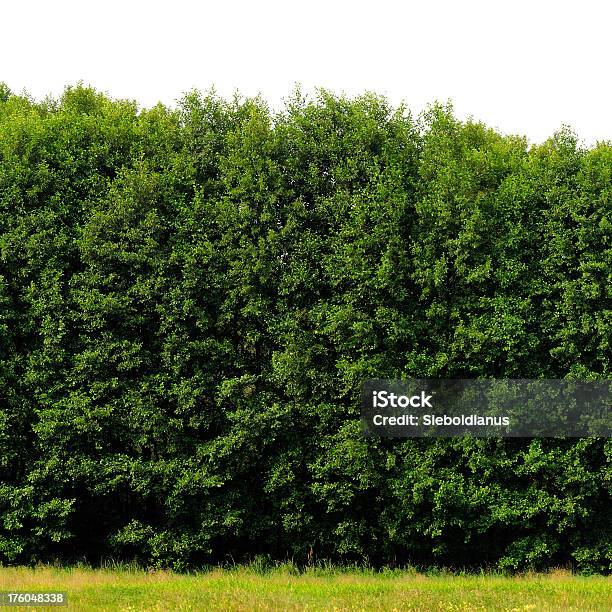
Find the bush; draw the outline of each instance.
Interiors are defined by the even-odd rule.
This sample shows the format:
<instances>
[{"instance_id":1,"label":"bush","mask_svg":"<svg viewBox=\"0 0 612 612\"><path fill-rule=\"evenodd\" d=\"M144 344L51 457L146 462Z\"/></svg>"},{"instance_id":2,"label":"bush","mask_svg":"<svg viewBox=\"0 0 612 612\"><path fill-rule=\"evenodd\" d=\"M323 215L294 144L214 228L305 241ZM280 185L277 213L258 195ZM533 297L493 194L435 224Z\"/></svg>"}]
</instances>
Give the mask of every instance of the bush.
<instances>
[{"instance_id":1,"label":"bush","mask_svg":"<svg viewBox=\"0 0 612 612\"><path fill-rule=\"evenodd\" d=\"M567 129L537 147L470 121L459 122L448 107L434 106L418 120L374 94L348 100L323 91L311 102L296 95L274 115L260 99L223 100L214 95L188 94L177 108L141 109L80 86L67 89L60 100L39 103L0 87L0 556L3 563L116 558L181 569L232 559L356 562L520 569L572 564L583 571L604 572L611 570L610 440L448 439L379 440L362 438L358 422L360 384L365 377L610 378L612 146L583 149Z\"/></svg>"}]
</instances>

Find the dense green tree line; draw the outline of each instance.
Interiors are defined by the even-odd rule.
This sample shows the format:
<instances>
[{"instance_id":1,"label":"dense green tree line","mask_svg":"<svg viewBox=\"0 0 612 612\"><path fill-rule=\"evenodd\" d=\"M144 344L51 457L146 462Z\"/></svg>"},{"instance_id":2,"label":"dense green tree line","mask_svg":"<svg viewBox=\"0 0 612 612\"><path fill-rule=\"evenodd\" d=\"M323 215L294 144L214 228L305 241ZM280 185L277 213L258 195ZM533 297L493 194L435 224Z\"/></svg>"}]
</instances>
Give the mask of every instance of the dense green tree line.
<instances>
[{"instance_id":1,"label":"dense green tree line","mask_svg":"<svg viewBox=\"0 0 612 612\"><path fill-rule=\"evenodd\" d=\"M359 423L360 384L367 377L610 378L611 274L612 145L581 148L567 129L537 147L470 121L459 122L448 107L434 106L419 119L371 94L351 100L322 92L312 101L295 94L277 114L260 99L223 100L215 95L188 94L175 109L158 106L144 111L81 86L67 89L61 99L38 102L0 87L0 562L8 563L114 557L179 568L261 554L282 558L520 568L570 564L584 571L612 570L611 443L605 440L515 439L380 440L363 438Z\"/></svg>"}]
</instances>

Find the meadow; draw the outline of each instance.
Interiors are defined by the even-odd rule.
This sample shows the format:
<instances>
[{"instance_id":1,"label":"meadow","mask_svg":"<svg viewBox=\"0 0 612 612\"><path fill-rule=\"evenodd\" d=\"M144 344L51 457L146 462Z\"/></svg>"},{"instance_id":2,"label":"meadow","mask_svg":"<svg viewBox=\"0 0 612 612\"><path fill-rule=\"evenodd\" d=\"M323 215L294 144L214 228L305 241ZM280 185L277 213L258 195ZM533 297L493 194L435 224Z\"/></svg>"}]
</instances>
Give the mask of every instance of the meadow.
<instances>
[{"instance_id":1,"label":"meadow","mask_svg":"<svg viewBox=\"0 0 612 612\"><path fill-rule=\"evenodd\" d=\"M612 578L600 576L579 576L564 570L556 570L546 573L526 573L514 576L488 573L462 575L446 573L424 574L411 570L376 571L359 569L310 568L301 572L287 563L265 571L247 566L185 574L162 571L147 571L131 567L93 569L86 567L65 568L49 566L0 568L0 591L66 591L69 606L49 609L150 611L186 610L326 610L478 611L487 610L520 611L535 610L540 611L553 610L608 611L612 609Z\"/></svg>"}]
</instances>

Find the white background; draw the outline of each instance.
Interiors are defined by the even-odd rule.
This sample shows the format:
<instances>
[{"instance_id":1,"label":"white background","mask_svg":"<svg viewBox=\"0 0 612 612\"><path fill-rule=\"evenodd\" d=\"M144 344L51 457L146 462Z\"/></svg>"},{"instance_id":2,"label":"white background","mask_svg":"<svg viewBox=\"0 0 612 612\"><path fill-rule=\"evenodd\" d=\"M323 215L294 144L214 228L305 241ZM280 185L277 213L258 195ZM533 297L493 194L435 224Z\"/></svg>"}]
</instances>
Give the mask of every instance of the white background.
<instances>
[{"instance_id":1,"label":"white background","mask_svg":"<svg viewBox=\"0 0 612 612\"><path fill-rule=\"evenodd\" d=\"M430 102L452 100L460 117L471 115L504 132L526 134L532 142L541 142L564 123L571 125L586 144L612 139L612 3L602 0L557 0L379 1L321 0L204 1L112 0L96 3L85 0L11 0L0 3L0 78L16 91L26 90L37 98L62 92L64 86L82 80L116 97L129 97L149 107L158 101L171 104L190 88L206 89L213 85L222 95L230 95L237 89L246 96L260 93L276 107L298 81L306 92L321 86L352 95L369 89L386 95L395 103L405 100L409 108L418 113Z\"/></svg>"}]
</instances>

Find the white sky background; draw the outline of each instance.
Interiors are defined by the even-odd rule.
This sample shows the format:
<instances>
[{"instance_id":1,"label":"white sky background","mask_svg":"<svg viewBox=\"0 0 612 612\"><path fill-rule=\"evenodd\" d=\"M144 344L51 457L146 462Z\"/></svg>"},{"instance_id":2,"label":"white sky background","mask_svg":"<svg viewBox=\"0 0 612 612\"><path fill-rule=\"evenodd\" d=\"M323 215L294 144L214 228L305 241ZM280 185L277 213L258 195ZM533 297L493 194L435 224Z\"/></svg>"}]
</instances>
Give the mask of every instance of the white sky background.
<instances>
[{"instance_id":1,"label":"white sky background","mask_svg":"<svg viewBox=\"0 0 612 612\"><path fill-rule=\"evenodd\" d=\"M0 76L15 92L25 89L37 98L61 93L65 85L81 80L116 97L128 97L148 107L159 101L172 105L187 89L216 87L219 93L230 96L236 89L247 96L259 93L276 107L298 81L307 93L318 85L351 95L370 90L387 95L394 104L403 100L416 113L435 100L451 99L460 118L471 115L504 132L526 134L532 142L542 142L564 123L570 124L586 144L612 139L612 3L602 0L422 0L418 1L362 0L218 0L214 2L187 0L107 0L95 3L87 0L8 0L0 3Z\"/></svg>"}]
</instances>

